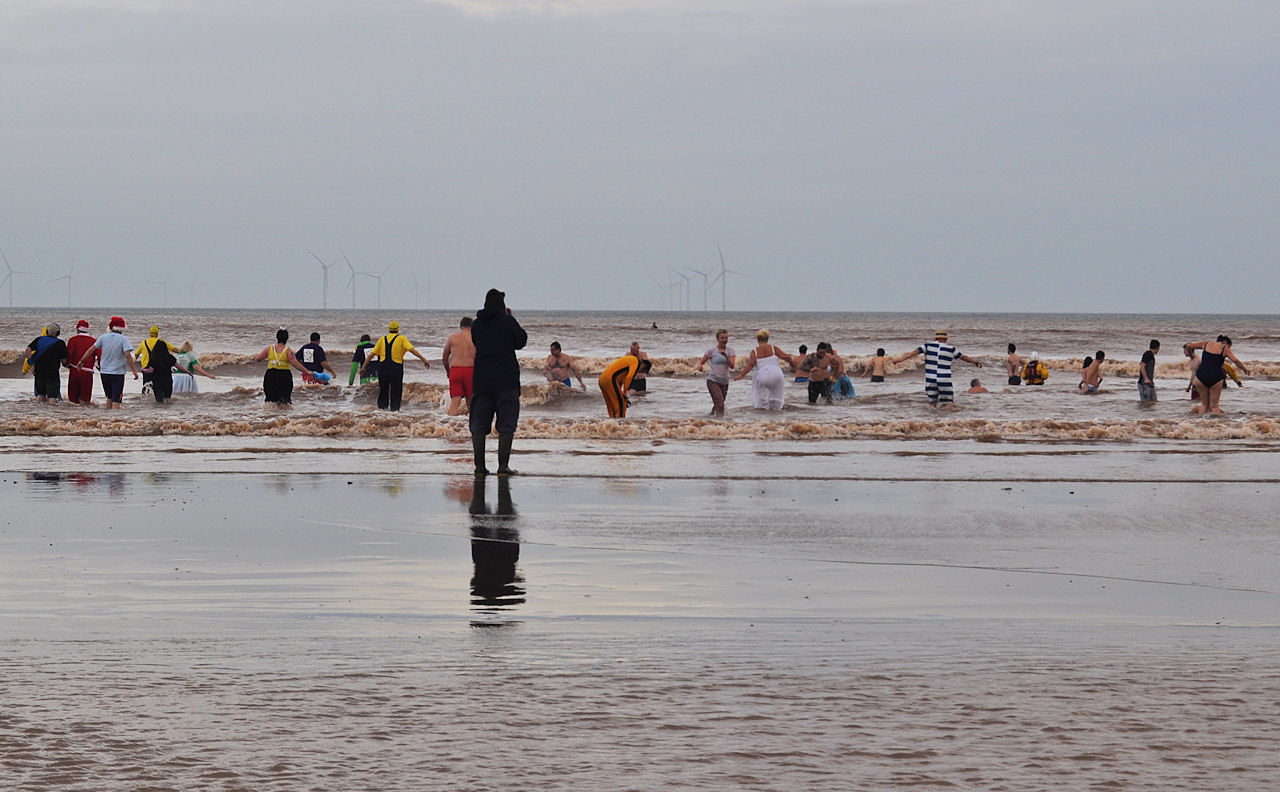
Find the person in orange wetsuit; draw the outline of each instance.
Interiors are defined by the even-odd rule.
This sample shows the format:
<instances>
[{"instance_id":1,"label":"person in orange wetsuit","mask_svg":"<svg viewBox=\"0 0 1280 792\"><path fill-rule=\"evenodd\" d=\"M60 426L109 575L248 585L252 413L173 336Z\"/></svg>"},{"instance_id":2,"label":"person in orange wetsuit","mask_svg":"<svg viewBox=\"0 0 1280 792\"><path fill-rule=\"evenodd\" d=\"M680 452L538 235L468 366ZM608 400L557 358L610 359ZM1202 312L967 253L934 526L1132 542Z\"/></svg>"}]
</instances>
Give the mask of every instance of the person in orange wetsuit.
<instances>
[{"instance_id":1,"label":"person in orange wetsuit","mask_svg":"<svg viewBox=\"0 0 1280 792\"><path fill-rule=\"evenodd\" d=\"M623 418L630 403L625 395L637 373L647 374L651 367L650 360L642 360L633 355L627 354L613 361L600 375L598 381L610 418Z\"/></svg>"}]
</instances>

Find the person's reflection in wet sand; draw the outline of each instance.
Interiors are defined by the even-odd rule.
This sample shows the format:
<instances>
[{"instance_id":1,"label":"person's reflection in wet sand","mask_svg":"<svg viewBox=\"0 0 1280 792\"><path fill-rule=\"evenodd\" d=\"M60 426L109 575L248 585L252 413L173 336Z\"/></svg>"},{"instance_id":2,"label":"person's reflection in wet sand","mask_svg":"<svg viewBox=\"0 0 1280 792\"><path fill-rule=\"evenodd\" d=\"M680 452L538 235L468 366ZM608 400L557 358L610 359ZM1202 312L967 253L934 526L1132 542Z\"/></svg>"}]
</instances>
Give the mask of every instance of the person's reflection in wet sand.
<instances>
[{"instance_id":1,"label":"person's reflection in wet sand","mask_svg":"<svg viewBox=\"0 0 1280 792\"><path fill-rule=\"evenodd\" d=\"M471 584L473 610L495 613L507 610L525 602L524 578L516 570L519 557L519 534L516 523L516 514L510 492L510 477L499 477L496 513L491 512L485 498L487 478L478 476L474 481L474 489L469 509L472 521L472 540L471 545L474 573Z\"/></svg>"}]
</instances>

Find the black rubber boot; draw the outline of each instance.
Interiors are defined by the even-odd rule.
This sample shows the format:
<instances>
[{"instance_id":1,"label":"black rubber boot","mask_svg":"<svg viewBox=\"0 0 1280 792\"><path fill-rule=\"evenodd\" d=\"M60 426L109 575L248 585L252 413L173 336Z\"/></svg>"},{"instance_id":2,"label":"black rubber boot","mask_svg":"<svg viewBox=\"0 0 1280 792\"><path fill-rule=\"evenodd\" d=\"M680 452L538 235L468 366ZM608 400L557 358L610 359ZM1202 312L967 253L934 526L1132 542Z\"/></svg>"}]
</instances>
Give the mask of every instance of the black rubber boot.
<instances>
[{"instance_id":1,"label":"black rubber boot","mask_svg":"<svg viewBox=\"0 0 1280 792\"><path fill-rule=\"evenodd\" d=\"M472 438L475 473L478 476L484 476L489 472L485 466L485 447L486 435L473 433Z\"/></svg>"},{"instance_id":2,"label":"black rubber boot","mask_svg":"<svg viewBox=\"0 0 1280 792\"><path fill-rule=\"evenodd\" d=\"M506 476L515 475L518 472L510 468L509 463L514 438L514 434L510 433L499 434L498 455L498 475Z\"/></svg>"}]
</instances>

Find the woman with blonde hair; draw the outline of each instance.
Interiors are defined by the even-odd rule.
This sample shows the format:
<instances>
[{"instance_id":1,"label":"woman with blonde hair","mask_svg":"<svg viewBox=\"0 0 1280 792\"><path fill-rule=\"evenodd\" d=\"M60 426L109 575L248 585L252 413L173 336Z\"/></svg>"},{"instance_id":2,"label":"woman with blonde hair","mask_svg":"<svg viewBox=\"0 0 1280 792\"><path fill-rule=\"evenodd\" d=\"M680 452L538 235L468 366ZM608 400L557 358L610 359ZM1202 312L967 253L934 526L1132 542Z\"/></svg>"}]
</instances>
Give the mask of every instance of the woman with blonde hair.
<instances>
[{"instance_id":1,"label":"woman with blonde hair","mask_svg":"<svg viewBox=\"0 0 1280 792\"><path fill-rule=\"evenodd\" d=\"M754 367L756 371L752 386L753 404L755 408L777 411L783 409L785 402L785 378L779 360L785 360L789 366L792 362L792 357L774 345L769 343L770 332L762 328L756 333L757 347L752 350L747 363L742 372L735 376L735 380L742 380Z\"/></svg>"},{"instance_id":2,"label":"woman with blonde hair","mask_svg":"<svg viewBox=\"0 0 1280 792\"><path fill-rule=\"evenodd\" d=\"M216 377L201 366L193 351L193 344L189 341L185 341L179 349L178 353L175 357L175 364L173 376L173 394L199 393L195 379L196 374L210 378Z\"/></svg>"}]
</instances>

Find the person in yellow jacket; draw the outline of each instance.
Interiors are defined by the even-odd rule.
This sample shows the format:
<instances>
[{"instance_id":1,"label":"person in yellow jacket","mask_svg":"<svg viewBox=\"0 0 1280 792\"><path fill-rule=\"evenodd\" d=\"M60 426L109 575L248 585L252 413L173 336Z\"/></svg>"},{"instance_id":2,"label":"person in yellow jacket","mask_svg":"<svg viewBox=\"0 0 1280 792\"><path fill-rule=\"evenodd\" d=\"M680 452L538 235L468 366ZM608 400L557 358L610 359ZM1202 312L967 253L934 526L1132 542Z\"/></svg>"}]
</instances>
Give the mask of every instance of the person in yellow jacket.
<instances>
[{"instance_id":1,"label":"person in yellow jacket","mask_svg":"<svg viewBox=\"0 0 1280 792\"><path fill-rule=\"evenodd\" d=\"M405 354L410 353L419 358L426 368L430 369L430 363L411 343L407 338L399 333L400 327L398 321L390 321L388 328L388 334L380 338L366 354L366 362L361 368L361 377L372 359L379 360L378 369L379 392L377 405L380 410L400 411L403 386L403 369Z\"/></svg>"},{"instance_id":2,"label":"person in yellow jacket","mask_svg":"<svg viewBox=\"0 0 1280 792\"><path fill-rule=\"evenodd\" d=\"M1033 351L1022 370L1021 377L1024 385L1043 385L1045 381L1049 376L1048 370L1039 360L1038 353Z\"/></svg>"},{"instance_id":3,"label":"person in yellow jacket","mask_svg":"<svg viewBox=\"0 0 1280 792\"><path fill-rule=\"evenodd\" d=\"M134 352L134 356L142 370L142 392L147 393L153 386L153 373L150 361L151 352L162 339L160 339L158 326L152 325L149 330L149 337L140 343Z\"/></svg>"},{"instance_id":4,"label":"person in yellow jacket","mask_svg":"<svg viewBox=\"0 0 1280 792\"><path fill-rule=\"evenodd\" d=\"M600 374L598 381L610 418L623 418L630 403L625 395L637 373L647 373L651 368L651 362L629 354L616 359Z\"/></svg>"}]
</instances>

